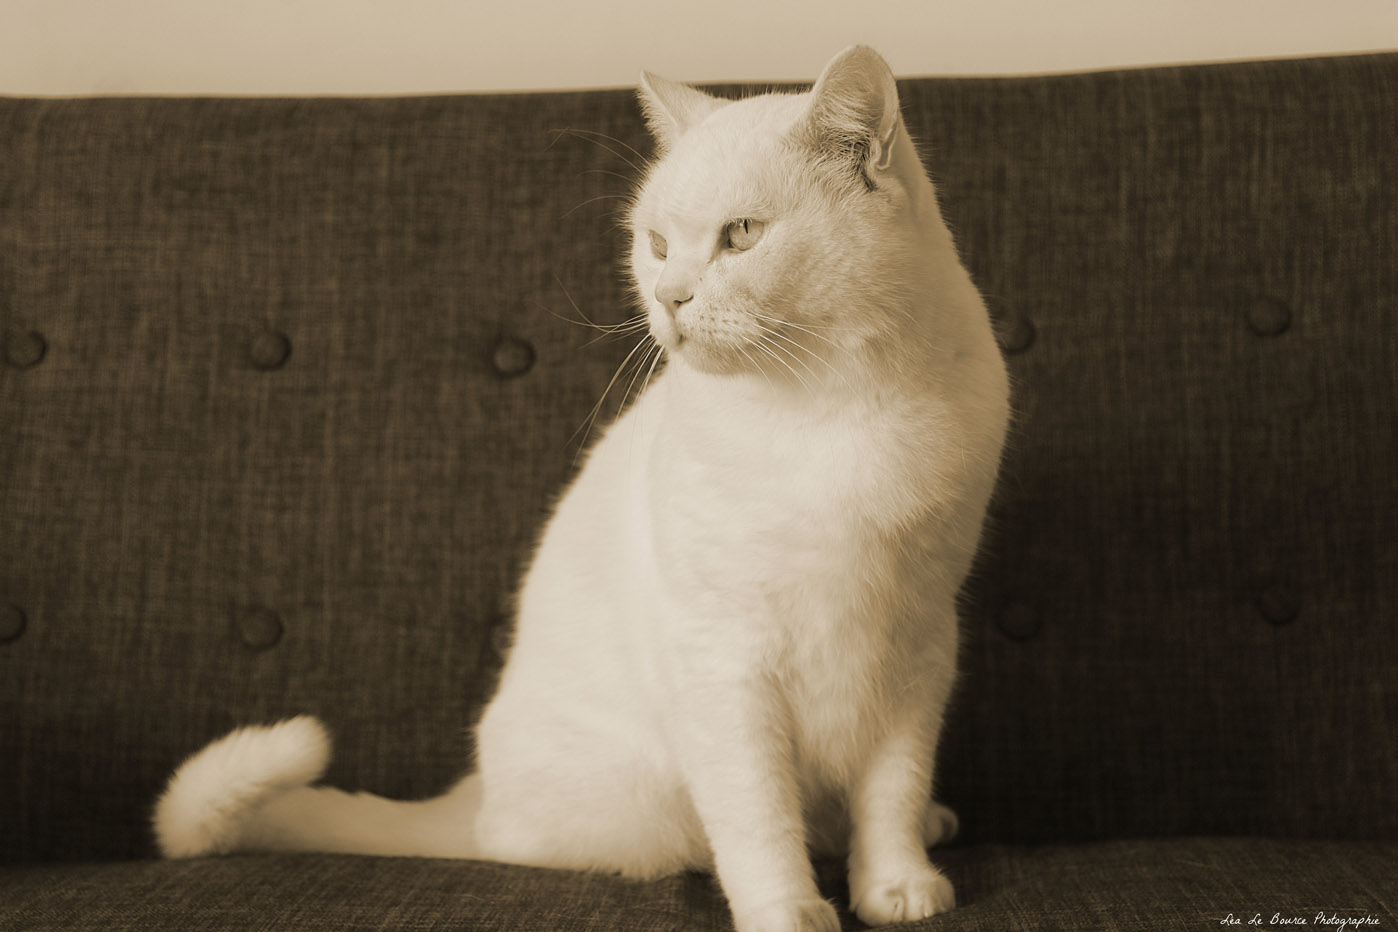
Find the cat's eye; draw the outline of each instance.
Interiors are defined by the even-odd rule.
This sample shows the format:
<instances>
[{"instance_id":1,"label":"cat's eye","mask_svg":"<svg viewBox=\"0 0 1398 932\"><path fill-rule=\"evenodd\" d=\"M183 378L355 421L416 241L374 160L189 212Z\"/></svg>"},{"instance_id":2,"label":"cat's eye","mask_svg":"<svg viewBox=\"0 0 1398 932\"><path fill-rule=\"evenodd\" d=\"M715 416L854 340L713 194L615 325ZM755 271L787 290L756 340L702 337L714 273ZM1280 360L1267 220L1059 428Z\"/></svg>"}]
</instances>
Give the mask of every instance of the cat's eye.
<instances>
[{"instance_id":1,"label":"cat's eye","mask_svg":"<svg viewBox=\"0 0 1398 932\"><path fill-rule=\"evenodd\" d=\"M650 231L649 236L650 244L653 255L658 259L665 259L667 255L667 243L664 237L654 231Z\"/></svg>"},{"instance_id":2,"label":"cat's eye","mask_svg":"<svg viewBox=\"0 0 1398 932\"><path fill-rule=\"evenodd\" d=\"M733 221L724 229L725 245L729 248L740 251L752 248L761 238L765 229L765 222L749 218Z\"/></svg>"}]
</instances>

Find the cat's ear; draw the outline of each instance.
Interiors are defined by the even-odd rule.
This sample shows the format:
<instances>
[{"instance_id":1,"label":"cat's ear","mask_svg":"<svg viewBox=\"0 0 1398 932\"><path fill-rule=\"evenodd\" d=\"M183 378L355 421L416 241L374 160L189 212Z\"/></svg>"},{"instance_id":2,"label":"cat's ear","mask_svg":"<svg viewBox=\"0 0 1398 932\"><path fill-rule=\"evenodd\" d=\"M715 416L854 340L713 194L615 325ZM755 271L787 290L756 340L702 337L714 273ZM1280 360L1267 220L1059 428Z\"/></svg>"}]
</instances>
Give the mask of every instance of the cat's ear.
<instances>
[{"instance_id":1,"label":"cat's ear","mask_svg":"<svg viewBox=\"0 0 1398 932\"><path fill-rule=\"evenodd\" d=\"M642 72L638 94L644 116L662 154L670 150L678 138L726 102L688 85L666 79L648 72Z\"/></svg>"},{"instance_id":2,"label":"cat's ear","mask_svg":"<svg viewBox=\"0 0 1398 932\"><path fill-rule=\"evenodd\" d=\"M860 45L846 49L829 62L812 89L809 110L797 126L798 137L821 157L843 162L870 188L875 187L874 177L892 166L900 115L897 87L892 71L883 58L870 47Z\"/></svg>"}]
</instances>

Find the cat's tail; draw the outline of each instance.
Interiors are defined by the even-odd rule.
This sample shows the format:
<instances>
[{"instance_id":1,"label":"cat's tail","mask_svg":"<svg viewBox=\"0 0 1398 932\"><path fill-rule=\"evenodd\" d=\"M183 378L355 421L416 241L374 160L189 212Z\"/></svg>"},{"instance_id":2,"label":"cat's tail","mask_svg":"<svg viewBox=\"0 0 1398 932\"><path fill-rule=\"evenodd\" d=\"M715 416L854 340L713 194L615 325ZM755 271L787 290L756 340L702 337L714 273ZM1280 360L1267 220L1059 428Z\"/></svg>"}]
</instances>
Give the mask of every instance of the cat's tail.
<instances>
[{"instance_id":1,"label":"cat's tail","mask_svg":"<svg viewBox=\"0 0 1398 932\"><path fill-rule=\"evenodd\" d=\"M479 803L478 780L469 776L445 796L418 802L395 801L365 793L351 794L334 788L310 786L323 775L329 760L330 739L323 725L311 716L299 716L274 725L241 728L205 747L181 765L175 772L155 808L153 820L156 839L164 857L179 858L244 851L311 851L390 856L475 857L474 822Z\"/></svg>"}]
</instances>

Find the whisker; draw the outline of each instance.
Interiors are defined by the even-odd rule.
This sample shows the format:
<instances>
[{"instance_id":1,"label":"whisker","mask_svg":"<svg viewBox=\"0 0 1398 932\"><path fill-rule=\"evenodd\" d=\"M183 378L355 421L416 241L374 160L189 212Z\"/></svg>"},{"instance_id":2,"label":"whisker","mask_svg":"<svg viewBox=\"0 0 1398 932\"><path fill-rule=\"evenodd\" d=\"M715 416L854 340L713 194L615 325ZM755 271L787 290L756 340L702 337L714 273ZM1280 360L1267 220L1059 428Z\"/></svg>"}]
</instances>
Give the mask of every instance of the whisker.
<instances>
[{"instance_id":1,"label":"whisker","mask_svg":"<svg viewBox=\"0 0 1398 932\"><path fill-rule=\"evenodd\" d=\"M770 358L782 366L809 392L812 388L803 376L784 359L774 352L774 345L767 343L765 337L752 345L760 349Z\"/></svg>"},{"instance_id":2,"label":"whisker","mask_svg":"<svg viewBox=\"0 0 1398 932\"><path fill-rule=\"evenodd\" d=\"M639 350L646 346L651 339L648 333L627 353L607 384L597 402L584 420L569 438L569 444L576 438L579 432L583 430L583 437L578 449L575 453L573 461L576 465L577 457L586 446L588 438L607 396L628 364Z\"/></svg>"},{"instance_id":3,"label":"whisker","mask_svg":"<svg viewBox=\"0 0 1398 932\"><path fill-rule=\"evenodd\" d=\"M579 172L579 175L597 174L604 175L619 179L625 182L629 185L634 185L637 180L631 177L618 172L604 169L586 169Z\"/></svg>"},{"instance_id":4,"label":"whisker","mask_svg":"<svg viewBox=\"0 0 1398 932\"><path fill-rule=\"evenodd\" d=\"M775 386L766 370L760 363L756 361L739 345L736 349L750 365L760 373L768 383L770 387L775 390Z\"/></svg>"},{"instance_id":5,"label":"whisker","mask_svg":"<svg viewBox=\"0 0 1398 932\"><path fill-rule=\"evenodd\" d=\"M545 311L559 320L572 325L599 331L602 335L594 340L625 333L638 329L645 324L644 320L630 320L617 324L600 324L585 318L577 319L560 314L536 299L535 306Z\"/></svg>"},{"instance_id":6,"label":"whisker","mask_svg":"<svg viewBox=\"0 0 1398 932\"><path fill-rule=\"evenodd\" d=\"M565 128L553 131L559 135L568 134L592 143L610 153L625 162L638 172L644 172L642 166L646 161L644 156L628 144L617 138L601 132L576 128ZM595 139L589 137L598 137L615 143L631 152L639 160L640 164L623 155L615 149Z\"/></svg>"},{"instance_id":7,"label":"whisker","mask_svg":"<svg viewBox=\"0 0 1398 932\"><path fill-rule=\"evenodd\" d=\"M773 337L783 340L790 345L802 350L809 356L818 360L829 368L847 387L851 387L844 374L829 361L809 348L798 342L759 323L758 327Z\"/></svg>"},{"instance_id":8,"label":"whisker","mask_svg":"<svg viewBox=\"0 0 1398 932\"><path fill-rule=\"evenodd\" d=\"M556 273L551 273L551 276L562 292L579 319L574 319L559 314L536 300L536 305L557 318L573 325L587 327L601 332L605 335L623 334L639 328L645 322L644 318L627 320L617 324L601 324L589 318L580 308Z\"/></svg>"},{"instance_id":9,"label":"whisker","mask_svg":"<svg viewBox=\"0 0 1398 932\"><path fill-rule=\"evenodd\" d=\"M632 402L632 406L636 405L644 396L657 365L662 357L664 349L657 341L642 359L637 371L639 373L641 367L646 367L646 374L639 391ZM631 433L628 454L628 464L630 468L634 463L634 453L636 434L640 432L641 426L638 414ZM647 368L646 356L651 357ZM633 376L633 385L635 380Z\"/></svg>"},{"instance_id":10,"label":"whisker","mask_svg":"<svg viewBox=\"0 0 1398 932\"><path fill-rule=\"evenodd\" d=\"M565 296L576 313L584 320L591 324L593 324L580 309L577 303L571 296L566 287L555 272L550 272L551 276Z\"/></svg>"},{"instance_id":11,"label":"whisker","mask_svg":"<svg viewBox=\"0 0 1398 932\"><path fill-rule=\"evenodd\" d=\"M656 351L654 357L651 362L650 366L638 397L643 396L655 371L656 367L664 355L664 348L657 342L655 346Z\"/></svg>"},{"instance_id":12,"label":"whisker","mask_svg":"<svg viewBox=\"0 0 1398 932\"><path fill-rule=\"evenodd\" d=\"M840 375L839 371L826 360L807 347L785 335L759 324L759 328L773 338L782 340L787 344L803 351L808 355L820 361L829 367L835 374ZM814 372L810 370L800 358L785 345L773 343L774 347L780 348L802 363L814 377Z\"/></svg>"},{"instance_id":13,"label":"whisker","mask_svg":"<svg viewBox=\"0 0 1398 932\"><path fill-rule=\"evenodd\" d=\"M583 348L587 348L600 341L608 338L625 336L648 328L648 322L643 316L624 323L613 326L597 325L590 325L603 332L597 336L583 344Z\"/></svg>"},{"instance_id":14,"label":"whisker","mask_svg":"<svg viewBox=\"0 0 1398 932\"><path fill-rule=\"evenodd\" d=\"M801 365L812 378L816 378L816 374L802 358L798 356L788 347L784 345L769 341L772 348L780 351L795 362ZM770 333L770 336L779 336L778 334Z\"/></svg>"},{"instance_id":15,"label":"whisker","mask_svg":"<svg viewBox=\"0 0 1398 932\"><path fill-rule=\"evenodd\" d=\"M560 220L569 218L574 213L587 205L601 201L614 199L618 200L629 201L630 197L628 195L616 194L603 194L585 200L574 206L560 217Z\"/></svg>"},{"instance_id":16,"label":"whisker","mask_svg":"<svg viewBox=\"0 0 1398 932\"><path fill-rule=\"evenodd\" d=\"M809 393L814 393L814 388L810 382L793 367L788 364L787 367L797 379L803 387ZM776 350L781 349L776 344L770 344L774 357Z\"/></svg>"},{"instance_id":17,"label":"whisker","mask_svg":"<svg viewBox=\"0 0 1398 932\"><path fill-rule=\"evenodd\" d=\"M765 333L775 338L783 340L787 343L798 347L809 352L811 351L802 345L797 341L783 334L778 331L759 323L757 326Z\"/></svg>"},{"instance_id":18,"label":"whisker","mask_svg":"<svg viewBox=\"0 0 1398 932\"><path fill-rule=\"evenodd\" d=\"M638 152L623 141L614 136L608 136L604 133L600 133L596 130L581 130L576 127L571 127L565 130L554 130L558 133L571 133L583 138L592 143L597 145L628 164L639 173L640 166L608 145L604 145L588 136L596 136L615 144L634 155L642 166L646 161L646 157Z\"/></svg>"},{"instance_id":19,"label":"whisker","mask_svg":"<svg viewBox=\"0 0 1398 932\"><path fill-rule=\"evenodd\" d=\"M828 337L805 326L765 315L759 313L755 315L758 319L770 322L780 327L787 327L800 331L825 342L831 346L843 351L845 348Z\"/></svg>"},{"instance_id":20,"label":"whisker","mask_svg":"<svg viewBox=\"0 0 1398 932\"><path fill-rule=\"evenodd\" d=\"M860 328L811 324L799 325L767 315L757 313L754 315L768 321L782 325L794 327L798 329L808 329L845 332L855 332Z\"/></svg>"},{"instance_id":21,"label":"whisker","mask_svg":"<svg viewBox=\"0 0 1398 932\"><path fill-rule=\"evenodd\" d=\"M636 384L638 379L645 368L653 350L659 349L659 345L652 341L650 345L643 354L622 397L621 409L625 410L635 399L631 398L631 393ZM634 398L640 398L638 393Z\"/></svg>"}]
</instances>

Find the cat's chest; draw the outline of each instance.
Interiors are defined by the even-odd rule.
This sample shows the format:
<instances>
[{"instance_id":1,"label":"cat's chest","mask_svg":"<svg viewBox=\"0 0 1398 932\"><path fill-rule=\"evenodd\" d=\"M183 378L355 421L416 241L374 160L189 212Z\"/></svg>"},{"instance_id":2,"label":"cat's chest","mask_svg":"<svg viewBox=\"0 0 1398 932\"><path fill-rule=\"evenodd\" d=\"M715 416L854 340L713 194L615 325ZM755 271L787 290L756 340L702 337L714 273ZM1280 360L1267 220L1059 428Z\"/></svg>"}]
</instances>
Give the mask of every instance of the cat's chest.
<instances>
[{"instance_id":1,"label":"cat's chest","mask_svg":"<svg viewBox=\"0 0 1398 932\"><path fill-rule=\"evenodd\" d=\"M927 523L919 519L925 496L887 425L845 423L808 430L729 430L725 441L663 449L663 434L650 476L648 519L660 595L677 610L679 641L702 653L717 645L745 646L738 653L769 658L779 679L795 685L810 710L830 704L849 716L885 689L877 681L899 665L896 658L917 650L924 633L908 628L909 607L925 600L937 577L926 572Z\"/></svg>"},{"instance_id":2,"label":"cat's chest","mask_svg":"<svg viewBox=\"0 0 1398 932\"><path fill-rule=\"evenodd\" d=\"M760 563L769 573L784 570L822 573L848 566L856 556L871 557L882 547L896 548L909 525L915 525L936 495L928 463L917 448L926 443L928 430L898 415L851 412L840 416L790 423L778 417L740 417L711 420L683 432L660 432L650 480L650 497L658 542L679 559Z\"/></svg>"},{"instance_id":3,"label":"cat's chest","mask_svg":"<svg viewBox=\"0 0 1398 932\"><path fill-rule=\"evenodd\" d=\"M955 632L924 624L929 588L947 584L943 575L927 572L941 532L936 510L938 462L927 456L927 439L939 429L932 418L918 424L915 413L873 413L787 424L776 418L695 423L660 419L646 473L644 521L651 542L659 601L663 604L665 657L701 679L763 664L764 677L784 685L799 749L822 766L842 771L861 751L854 736L866 734L929 651L951 654Z\"/></svg>"}]
</instances>

